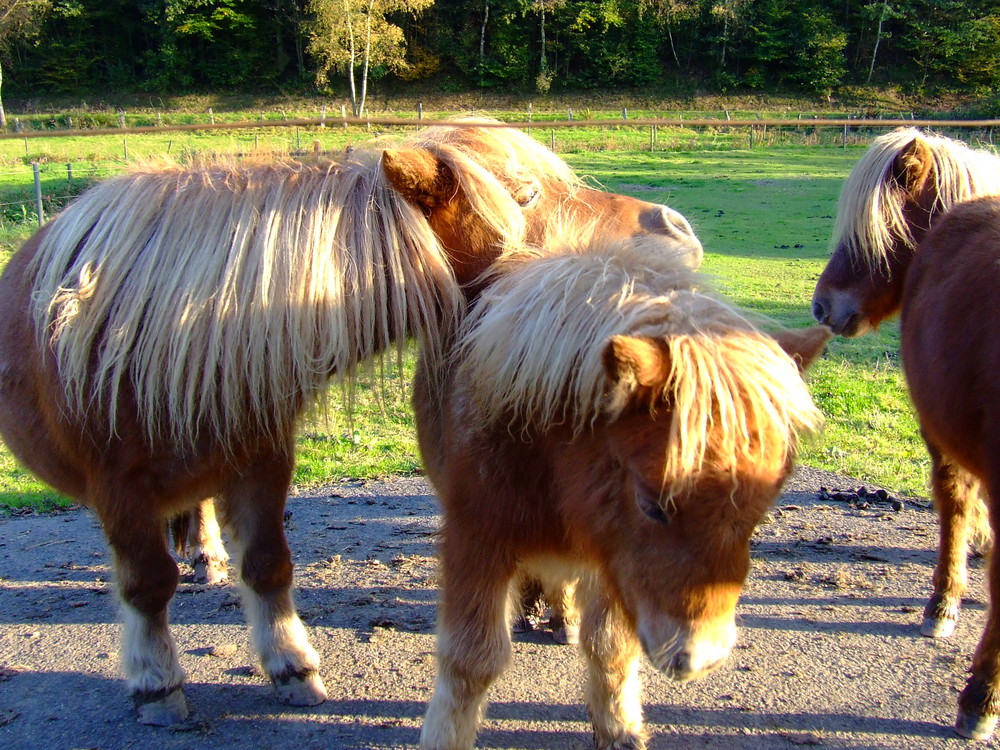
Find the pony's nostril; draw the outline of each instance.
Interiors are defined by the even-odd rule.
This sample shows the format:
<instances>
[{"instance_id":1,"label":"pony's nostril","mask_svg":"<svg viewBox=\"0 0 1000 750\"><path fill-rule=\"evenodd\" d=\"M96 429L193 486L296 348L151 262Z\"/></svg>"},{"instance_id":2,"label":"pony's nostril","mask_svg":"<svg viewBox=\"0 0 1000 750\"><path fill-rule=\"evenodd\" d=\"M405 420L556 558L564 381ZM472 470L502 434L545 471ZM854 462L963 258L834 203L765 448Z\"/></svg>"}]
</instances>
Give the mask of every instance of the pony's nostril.
<instances>
[{"instance_id":1,"label":"pony's nostril","mask_svg":"<svg viewBox=\"0 0 1000 750\"><path fill-rule=\"evenodd\" d=\"M814 300L812 307L812 311L814 318L821 323L826 323L827 312L821 300Z\"/></svg>"},{"instance_id":2,"label":"pony's nostril","mask_svg":"<svg viewBox=\"0 0 1000 750\"><path fill-rule=\"evenodd\" d=\"M678 674L687 674L691 672L692 668L692 661L691 654L687 652L680 652L675 654L671 663L671 670Z\"/></svg>"},{"instance_id":3,"label":"pony's nostril","mask_svg":"<svg viewBox=\"0 0 1000 750\"><path fill-rule=\"evenodd\" d=\"M682 214L667 207L665 207L666 218L668 226L672 227L673 231L680 235L683 238L695 238L694 232L686 218Z\"/></svg>"}]
</instances>

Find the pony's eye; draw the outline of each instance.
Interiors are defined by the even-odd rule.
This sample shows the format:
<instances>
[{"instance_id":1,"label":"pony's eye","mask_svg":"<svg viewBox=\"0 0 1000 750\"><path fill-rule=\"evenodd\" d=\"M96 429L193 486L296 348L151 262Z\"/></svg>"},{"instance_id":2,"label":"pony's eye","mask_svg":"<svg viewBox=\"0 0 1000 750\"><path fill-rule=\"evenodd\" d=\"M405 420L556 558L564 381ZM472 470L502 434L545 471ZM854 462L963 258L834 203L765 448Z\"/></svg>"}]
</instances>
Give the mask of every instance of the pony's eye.
<instances>
[{"instance_id":1,"label":"pony's eye","mask_svg":"<svg viewBox=\"0 0 1000 750\"><path fill-rule=\"evenodd\" d=\"M537 202L541 194L541 190L535 186L531 186L522 190L516 195L516 199L519 205L523 208L528 208Z\"/></svg>"},{"instance_id":2,"label":"pony's eye","mask_svg":"<svg viewBox=\"0 0 1000 750\"><path fill-rule=\"evenodd\" d=\"M653 520L665 525L670 525L671 521L671 517L664 508L662 504L658 493L653 493L641 483L637 482L634 485L634 493L636 502L640 510L647 516Z\"/></svg>"}]
</instances>

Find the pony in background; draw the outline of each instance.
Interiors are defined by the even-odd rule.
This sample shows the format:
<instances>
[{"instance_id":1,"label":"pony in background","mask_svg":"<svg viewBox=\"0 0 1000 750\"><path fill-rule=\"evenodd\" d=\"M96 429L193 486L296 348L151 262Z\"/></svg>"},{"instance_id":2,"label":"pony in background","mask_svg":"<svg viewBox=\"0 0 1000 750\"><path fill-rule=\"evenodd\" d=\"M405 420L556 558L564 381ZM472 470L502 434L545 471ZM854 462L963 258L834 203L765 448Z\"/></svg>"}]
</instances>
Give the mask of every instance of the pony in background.
<instances>
[{"instance_id":1,"label":"pony in background","mask_svg":"<svg viewBox=\"0 0 1000 750\"><path fill-rule=\"evenodd\" d=\"M981 504L986 502L994 540L1000 527L1000 439L997 435L1000 413L1000 338L995 322L1000 321L1000 196L957 204L928 231L911 263L903 289L901 324L901 351L906 379L932 463L931 479L937 508L950 511L941 515L943 557L965 560L965 525L969 517L983 516ZM1000 556L993 554L989 561L989 613L985 629L974 656L971 674L958 700L957 733L975 739L989 739L1000 717ZM959 570L945 570L951 579L939 580L937 571L934 585L948 584L952 587L928 606L931 618L944 619L953 628L965 583L965 565Z\"/></svg>"},{"instance_id":2,"label":"pony in background","mask_svg":"<svg viewBox=\"0 0 1000 750\"><path fill-rule=\"evenodd\" d=\"M424 750L467 748L474 744L488 688L511 656L509 583L522 571L547 571L555 579L576 580L582 613L580 640L588 667L586 698L598 748L644 748L638 667L641 652L669 677L682 682L708 673L725 659L736 640L735 606L749 568L749 538L791 470L799 433L814 431L822 420L799 373L822 349L830 334L825 326L767 336L734 309L706 292L699 277L662 246L640 238L630 243L596 241L582 248L508 254L499 260L442 361L424 351L413 387L420 451L445 513L441 547L442 591L438 617L438 674L420 738Z\"/></svg>"},{"instance_id":3,"label":"pony in background","mask_svg":"<svg viewBox=\"0 0 1000 750\"><path fill-rule=\"evenodd\" d=\"M931 489L940 526L937 563L933 576L933 591L923 612L922 635L945 638L954 633L967 584L967 547L990 547L997 531L985 501L996 504L997 458L988 435L995 406L995 371L990 371L997 346L993 323L998 294L995 200L976 196L1000 196L1000 158L989 152L972 150L963 143L904 129L879 138L854 169L843 187L836 225L833 255L817 284L814 296L814 316L845 336L863 334L888 317L901 311L901 351L905 375L931 459ZM1000 605L995 555L990 570L990 618L975 657L972 676L961 695L956 730L964 736L982 738L992 734L998 712L1000 628L994 609Z\"/></svg>"},{"instance_id":4,"label":"pony in background","mask_svg":"<svg viewBox=\"0 0 1000 750\"><path fill-rule=\"evenodd\" d=\"M217 498L219 519L232 544L253 645L282 703L313 706L326 698L317 658L291 600L292 562L281 521L292 472L297 421L336 375L348 382L373 356L416 335L432 357L452 335L488 264L509 247L546 242L577 222L597 233L647 234L684 247L699 260L702 250L683 217L663 206L585 188L564 163L521 132L466 125L423 130L399 147L352 152L342 162L207 161L189 166L152 165L109 180L88 190L25 243L0 275L0 434L21 462L49 485L95 510L110 544L123 615L122 664L130 693L143 723L172 724L187 717L183 672L167 621L167 607L180 577L164 536L164 521Z\"/></svg>"}]
</instances>

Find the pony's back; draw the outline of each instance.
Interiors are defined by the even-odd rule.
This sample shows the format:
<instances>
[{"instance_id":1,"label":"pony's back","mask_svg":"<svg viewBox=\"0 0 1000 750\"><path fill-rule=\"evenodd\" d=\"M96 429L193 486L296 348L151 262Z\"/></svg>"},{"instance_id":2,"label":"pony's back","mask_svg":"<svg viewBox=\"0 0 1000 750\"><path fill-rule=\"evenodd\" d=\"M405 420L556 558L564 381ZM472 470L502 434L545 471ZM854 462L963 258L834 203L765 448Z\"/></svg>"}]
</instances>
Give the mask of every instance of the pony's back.
<instances>
[{"instance_id":1,"label":"pony's back","mask_svg":"<svg viewBox=\"0 0 1000 750\"><path fill-rule=\"evenodd\" d=\"M440 245L420 213L388 186L375 154L359 154L343 164L209 162L188 167L174 165L140 169L98 185L84 193L50 224L34 258L34 316L40 344L53 348L70 413L82 414L91 409L109 415L112 431L123 390L134 390L147 436L191 446L203 430L226 445L243 434L282 434L308 401L323 390L333 372L347 375L376 353L418 331L431 329L458 304L459 292Z\"/></svg>"}]
</instances>

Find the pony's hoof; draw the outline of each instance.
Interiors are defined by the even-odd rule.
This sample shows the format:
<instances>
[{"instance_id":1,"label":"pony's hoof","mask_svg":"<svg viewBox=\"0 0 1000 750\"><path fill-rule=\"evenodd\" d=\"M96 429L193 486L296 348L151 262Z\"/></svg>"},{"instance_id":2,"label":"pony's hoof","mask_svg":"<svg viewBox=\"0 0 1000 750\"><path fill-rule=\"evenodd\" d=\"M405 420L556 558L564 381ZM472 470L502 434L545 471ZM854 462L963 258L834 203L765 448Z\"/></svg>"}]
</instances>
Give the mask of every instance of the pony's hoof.
<instances>
[{"instance_id":1,"label":"pony's hoof","mask_svg":"<svg viewBox=\"0 0 1000 750\"><path fill-rule=\"evenodd\" d=\"M169 692L159 691L153 694L135 694L133 698L137 709L137 716L139 723L156 726L170 726L183 722L189 714L182 688L178 686Z\"/></svg>"},{"instance_id":2,"label":"pony's hoof","mask_svg":"<svg viewBox=\"0 0 1000 750\"><path fill-rule=\"evenodd\" d=\"M552 637L555 643L562 645L574 645L579 643L579 639L580 631L579 626L571 625L565 625L552 630Z\"/></svg>"},{"instance_id":3,"label":"pony's hoof","mask_svg":"<svg viewBox=\"0 0 1000 750\"><path fill-rule=\"evenodd\" d=\"M957 625L957 615L955 618L949 617L924 617L920 630L922 636L933 638L947 638L953 635Z\"/></svg>"},{"instance_id":4,"label":"pony's hoof","mask_svg":"<svg viewBox=\"0 0 1000 750\"><path fill-rule=\"evenodd\" d=\"M981 716L976 714L960 711L954 728L956 733L965 738L982 741L989 740L992 735L1000 717L993 715Z\"/></svg>"},{"instance_id":5,"label":"pony's hoof","mask_svg":"<svg viewBox=\"0 0 1000 750\"><path fill-rule=\"evenodd\" d=\"M207 565L197 564L194 568L194 582L201 584L215 585L225 583L228 579L228 571L226 565Z\"/></svg>"},{"instance_id":6,"label":"pony's hoof","mask_svg":"<svg viewBox=\"0 0 1000 750\"><path fill-rule=\"evenodd\" d=\"M210 558L203 554L193 563L194 579L195 583L214 585L224 583L228 578L228 567L226 562Z\"/></svg>"},{"instance_id":7,"label":"pony's hoof","mask_svg":"<svg viewBox=\"0 0 1000 750\"><path fill-rule=\"evenodd\" d=\"M294 706L312 706L319 705L327 699L327 693L324 685L318 673L312 669L298 673L291 673L286 677L276 678L274 682L279 702Z\"/></svg>"},{"instance_id":8,"label":"pony's hoof","mask_svg":"<svg viewBox=\"0 0 1000 750\"><path fill-rule=\"evenodd\" d=\"M599 750L645 750L647 746L643 737L638 735L627 735L602 744L598 741L594 743Z\"/></svg>"},{"instance_id":9,"label":"pony's hoof","mask_svg":"<svg viewBox=\"0 0 1000 750\"><path fill-rule=\"evenodd\" d=\"M525 633L534 631L536 626L532 619L524 615L518 615L514 620L512 624L512 632L515 634Z\"/></svg>"}]
</instances>

